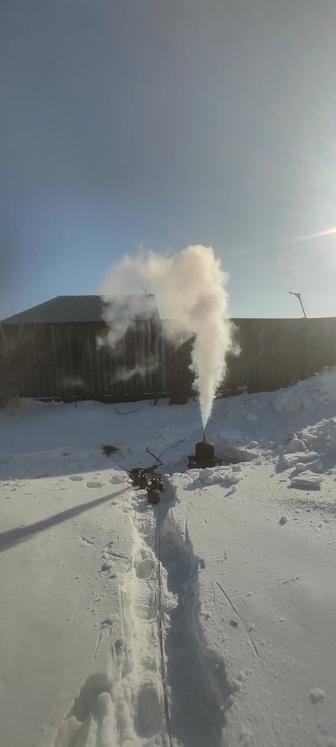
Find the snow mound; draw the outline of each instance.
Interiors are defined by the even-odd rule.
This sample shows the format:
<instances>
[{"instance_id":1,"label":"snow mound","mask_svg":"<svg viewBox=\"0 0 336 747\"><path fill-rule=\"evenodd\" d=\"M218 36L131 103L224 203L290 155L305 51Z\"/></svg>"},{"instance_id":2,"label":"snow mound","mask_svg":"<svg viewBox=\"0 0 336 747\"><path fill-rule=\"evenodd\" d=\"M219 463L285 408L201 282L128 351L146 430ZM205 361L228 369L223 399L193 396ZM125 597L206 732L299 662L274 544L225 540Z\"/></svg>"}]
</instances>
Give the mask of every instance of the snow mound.
<instances>
[{"instance_id":1,"label":"snow mound","mask_svg":"<svg viewBox=\"0 0 336 747\"><path fill-rule=\"evenodd\" d=\"M193 490L197 488L202 488L213 485L218 485L224 488L231 488L241 481L242 475L237 470L237 465L233 468L223 467L201 469L198 471L193 471L194 477L188 480L186 487L189 490Z\"/></svg>"},{"instance_id":2,"label":"snow mound","mask_svg":"<svg viewBox=\"0 0 336 747\"><path fill-rule=\"evenodd\" d=\"M113 469L110 473L110 477L109 482L112 484L122 484L128 482L129 478L127 472L123 471L124 470Z\"/></svg>"},{"instance_id":3,"label":"snow mound","mask_svg":"<svg viewBox=\"0 0 336 747\"><path fill-rule=\"evenodd\" d=\"M201 470L199 474L199 481L204 485L220 484L225 487L229 487L239 482L241 478L239 474L233 473L233 471L228 471L222 468L216 469L210 468L206 468L208 469Z\"/></svg>"},{"instance_id":4,"label":"snow mound","mask_svg":"<svg viewBox=\"0 0 336 747\"><path fill-rule=\"evenodd\" d=\"M316 452L310 451L300 451L302 452L286 453L280 456L278 462L278 469L281 470L281 469L285 470L295 466L299 463L311 462L317 459L320 455Z\"/></svg>"},{"instance_id":5,"label":"snow mound","mask_svg":"<svg viewBox=\"0 0 336 747\"><path fill-rule=\"evenodd\" d=\"M305 381L301 381L287 389L275 392L272 397L274 410L278 413L295 413L303 411L316 404L329 404L336 405L336 368L325 369L320 373Z\"/></svg>"},{"instance_id":6,"label":"snow mound","mask_svg":"<svg viewBox=\"0 0 336 747\"><path fill-rule=\"evenodd\" d=\"M320 490L321 485L322 481L322 477L312 473L309 469L299 475L291 478L290 483L290 487L305 490Z\"/></svg>"},{"instance_id":7,"label":"snow mound","mask_svg":"<svg viewBox=\"0 0 336 747\"><path fill-rule=\"evenodd\" d=\"M294 436L287 447L285 453L280 454L277 463L277 471L285 471L289 469L293 469L291 476L293 478L308 469L311 473L320 474L334 472L336 468L336 417L328 419L323 419L311 426L306 427L299 434ZM292 451L292 445L300 442L300 451Z\"/></svg>"},{"instance_id":8,"label":"snow mound","mask_svg":"<svg viewBox=\"0 0 336 747\"><path fill-rule=\"evenodd\" d=\"M245 462L252 461L257 455L248 450L228 444L226 444L219 449L219 450L224 461L232 464L233 463Z\"/></svg>"},{"instance_id":9,"label":"snow mound","mask_svg":"<svg viewBox=\"0 0 336 747\"><path fill-rule=\"evenodd\" d=\"M309 447L313 447L316 452L324 459L324 465L326 469L331 468L336 466L336 418L333 417L329 419L324 419L312 426L306 428L302 433L303 438Z\"/></svg>"},{"instance_id":10,"label":"snow mound","mask_svg":"<svg viewBox=\"0 0 336 747\"><path fill-rule=\"evenodd\" d=\"M312 702L313 703L317 703L323 701L325 697L325 691L321 689L316 687L316 688L311 689L310 694L310 698Z\"/></svg>"}]
</instances>

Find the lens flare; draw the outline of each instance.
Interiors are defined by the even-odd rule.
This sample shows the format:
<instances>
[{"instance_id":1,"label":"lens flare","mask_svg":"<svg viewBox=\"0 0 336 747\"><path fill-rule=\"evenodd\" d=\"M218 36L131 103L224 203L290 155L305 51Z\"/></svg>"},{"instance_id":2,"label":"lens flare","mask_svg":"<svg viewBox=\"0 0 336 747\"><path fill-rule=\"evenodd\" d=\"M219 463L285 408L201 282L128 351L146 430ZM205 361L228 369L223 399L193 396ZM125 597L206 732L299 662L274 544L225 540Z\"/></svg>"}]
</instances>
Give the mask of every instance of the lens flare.
<instances>
[{"instance_id":1,"label":"lens flare","mask_svg":"<svg viewBox=\"0 0 336 747\"><path fill-rule=\"evenodd\" d=\"M295 244L322 238L334 235L336 235L336 226L329 229L323 230L318 232L305 235L299 236L291 240L289 243Z\"/></svg>"}]
</instances>

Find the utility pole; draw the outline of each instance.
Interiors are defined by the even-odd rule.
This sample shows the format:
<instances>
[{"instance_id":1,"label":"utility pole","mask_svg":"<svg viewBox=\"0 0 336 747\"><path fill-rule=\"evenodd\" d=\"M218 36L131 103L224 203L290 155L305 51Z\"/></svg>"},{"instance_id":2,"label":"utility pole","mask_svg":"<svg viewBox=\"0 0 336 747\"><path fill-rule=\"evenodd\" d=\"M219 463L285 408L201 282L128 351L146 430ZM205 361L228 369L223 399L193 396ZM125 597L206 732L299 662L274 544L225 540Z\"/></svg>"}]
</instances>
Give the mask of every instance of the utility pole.
<instances>
[{"instance_id":1,"label":"utility pole","mask_svg":"<svg viewBox=\"0 0 336 747\"><path fill-rule=\"evenodd\" d=\"M289 291L289 295L293 295L298 298L299 301L303 312L304 318L308 319L307 318L307 316L306 312L300 292L297 292Z\"/></svg>"}]
</instances>

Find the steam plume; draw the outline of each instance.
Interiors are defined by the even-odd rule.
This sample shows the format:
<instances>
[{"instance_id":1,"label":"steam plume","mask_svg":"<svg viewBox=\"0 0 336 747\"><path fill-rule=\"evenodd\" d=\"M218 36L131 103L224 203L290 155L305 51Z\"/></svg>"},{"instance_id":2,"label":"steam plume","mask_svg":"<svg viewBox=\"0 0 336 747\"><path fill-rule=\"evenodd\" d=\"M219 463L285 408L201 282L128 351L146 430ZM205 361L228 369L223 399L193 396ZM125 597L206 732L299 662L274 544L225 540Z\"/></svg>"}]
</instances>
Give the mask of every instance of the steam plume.
<instances>
[{"instance_id":1,"label":"steam plume","mask_svg":"<svg viewBox=\"0 0 336 747\"><path fill-rule=\"evenodd\" d=\"M140 376L142 378L148 373L157 369L159 365L158 361L154 357L149 359L143 364L136 364L133 368L129 369L125 367L120 366L115 373L110 383L115 383L124 382L128 381L136 376Z\"/></svg>"},{"instance_id":2,"label":"steam plume","mask_svg":"<svg viewBox=\"0 0 336 747\"><path fill-rule=\"evenodd\" d=\"M105 307L103 311L103 318L109 328L107 342L113 349L122 338L129 327L133 326L137 318L143 320L150 319L153 313L156 309L156 303L153 295L120 295L120 290L126 291L127 294L132 293L132 279L134 281L135 265L129 267L129 272L122 265L128 266L128 257L126 257L117 265L112 267L105 282L102 295L105 302ZM103 341L98 337L98 345L101 345ZM137 286L136 293L139 293L139 286Z\"/></svg>"},{"instance_id":3,"label":"steam plume","mask_svg":"<svg viewBox=\"0 0 336 747\"><path fill-rule=\"evenodd\" d=\"M122 290L128 293L139 293L139 288L150 285L150 291L154 293L162 316L174 320L173 327L168 328L170 336L184 335L184 339L193 337L192 360L192 368L195 373L195 389L198 391L202 421L204 428L209 418L216 390L224 377L226 369L225 355L232 347L232 328L228 312L227 274L222 269L220 260L215 257L213 248L200 245L193 245L170 257L163 256L153 252L133 258L127 256L111 268L106 278L103 289L104 300L108 303ZM111 326L111 345L115 342L115 336L120 334L121 327L129 326L140 311L138 301L133 298L132 305L123 316L122 324L112 327L112 315L106 314L105 319Z\"/></svg>"}]
</instances>

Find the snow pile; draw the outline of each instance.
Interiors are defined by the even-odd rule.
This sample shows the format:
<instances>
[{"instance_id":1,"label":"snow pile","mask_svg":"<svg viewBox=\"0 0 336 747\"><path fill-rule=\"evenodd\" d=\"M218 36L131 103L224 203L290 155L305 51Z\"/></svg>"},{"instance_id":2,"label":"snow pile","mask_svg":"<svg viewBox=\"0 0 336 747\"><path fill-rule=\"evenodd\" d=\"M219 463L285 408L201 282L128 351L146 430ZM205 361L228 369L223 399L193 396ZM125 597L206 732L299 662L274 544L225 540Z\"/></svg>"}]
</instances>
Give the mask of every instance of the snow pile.
<instances>
[{"instance_id":1,"label":"snow pile","mask_svg":"<svg viewBox=\"0 0 336 747\"><path fill-rule=\"evenodd\" d=\"M193 477L191 477L187 484L187 489L190 490L201 489L213 485L221 486L225 489L231 488L239 482L242 476L240 473L241 469L237 464L233 469L227 467L207 468L200 470L192 470Z\"/></svg>"},{"instance_id":2,"label":"snow pile","mask_svg":"<svg viewBox=\"0 0 336 747\"><path fill-rule=\"evenodd\" d=\"M285 390L280 390L272 394L273 406L276 412L281 413L287 413L305 411L316 406L320 407L324 405L336 407L336 368L325 369L325 370L309 379L304 381L301 381Z\"/></svg>"},{"instance_id":3,"label":"snow pile","mask_svg":"<svg viewBox=\"0 0 336 747\"><path fill-rule=\"evenodd\" d=\"M298 452L294 452L290 451L289 453L286 453L280 456L278 464L281 470L281 467L285 470L293 467L306 462L311 463L318 458L318 452L304 451ZM301 445L304 446L304 442L302 440ZM295 438L292 440L297 441L297 439ZM291 440L290 447L292 444Z\"/></svg>"},{"instance_id":4,"label":"snow pile","mask_svg":"<svg viewBox=\"0 0 336 747\"><path fill-rule=\"evenodd\" d=\"M336 369L332 368L324 371L308 380L300 382L290 388L268 393L253 395L244 394L239 397L217 402L212 420L208 432L210 437L218 446L218 452L225 454L225 445L221 445L222 440L231 441L231 448L237 448L254 458L257 465L260 461L275 463L278 472L284 472L293 488L308 490L319 490L324 474L336 474ZM321 477L311 478L314 474Z\"/></svg>"},{"instance_id":5,"label":"snow pile","mask_svg":"<svg viewBox=\"0 0 336 747\"><path fill-rule=\"evenodd\" d=\"M290 484L290 488L296 488L306 490L320 490L322 479L323 478L319 477L310 470L304 470L297 476L291 477Z\"/></svg>"},{"instance_id":6,"label":"snow pile","mask_svg":"<svg viewBox=\"0 0 336 747\"><path fill-rule=\"evenodd\" d=\"M336 447L336 418L334 417L329 419L324 419L315 425L308 427L302 431L302 439L308 447L315 449L323 460L323 469L335 467Z\"/></svg>"}]
</instances>

